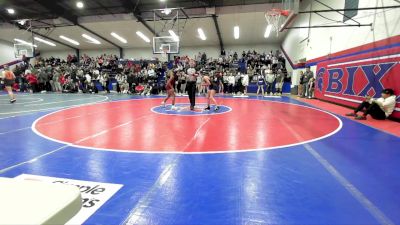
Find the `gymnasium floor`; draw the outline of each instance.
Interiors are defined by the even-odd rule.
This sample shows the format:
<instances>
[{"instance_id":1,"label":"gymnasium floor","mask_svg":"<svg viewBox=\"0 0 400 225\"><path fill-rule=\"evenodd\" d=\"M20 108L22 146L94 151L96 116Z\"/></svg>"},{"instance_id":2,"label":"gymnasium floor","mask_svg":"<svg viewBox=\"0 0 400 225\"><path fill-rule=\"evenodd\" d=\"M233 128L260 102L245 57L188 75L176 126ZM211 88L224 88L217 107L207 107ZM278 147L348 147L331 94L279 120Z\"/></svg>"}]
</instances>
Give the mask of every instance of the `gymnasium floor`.
<instances>
[{"instance_id":1,"label":"gymnasium floor","mask_svg":"<svg viewBox=\"0 0 400 225\"><path fill-rule=\"evenodd\" d=\"M26 174L123 185L123 186L86 220L85 224L400 224L400 150L400 138L335 114L320 110L290 97L274 98L243 98L221 97L217 99L223 106L218 113L203 111L205 99L201 97L197 98L198 107L194 113L188 110L187 97L178 98L178 112L159 107L162 97L137 97L122 95L36 94L32 95L19 95L17 104L9 105L6 95L0 95L0 177L15 177Z\"/></svg>"}]
</instances>

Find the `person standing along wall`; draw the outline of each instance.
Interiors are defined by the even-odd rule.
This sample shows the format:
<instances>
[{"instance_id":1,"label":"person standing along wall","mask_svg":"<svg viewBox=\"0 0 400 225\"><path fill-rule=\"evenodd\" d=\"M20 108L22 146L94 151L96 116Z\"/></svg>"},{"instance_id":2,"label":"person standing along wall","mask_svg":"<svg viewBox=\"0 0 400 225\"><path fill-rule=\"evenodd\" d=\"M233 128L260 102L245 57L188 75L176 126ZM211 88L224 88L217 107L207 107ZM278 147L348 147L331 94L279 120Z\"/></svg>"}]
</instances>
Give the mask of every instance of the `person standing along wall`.
<instances>
[{"instance_id":1,"label":"person standing along wall","mask_svg":"<svg viewBox=\"0 0 400 225\"><path fill-rule=\"evenodd\" d=\"M282 95L282 91L284 80L284 75L281 69L279 69L277 74L276 77L276 85L275 83L276 93L274 94L278 95Z\"/></svg>"},{"instance_id":2,"label":"person standing along wall","mask_svg":"<svg viewBox=\"0 0 400 225\"><path fill-rule=\"evenodd\" d=\"M315 82L315 78L313 77L309 80L308 85L308 95L307 95L309 99L310 99L314 98Z\"/></svg>"},{"instance_id":3,"label":"person standing along wall","mask_svg":"<svg viewBox=\"0 0 400 225\"><path fill-rule=\"evenodd\" d=\"M302 71L300 71L299 79L298 92L298 96L302 96L304 86L303 88L303 86L304 82L303 84L304 80L303 82L304 78L304 72Z\"/></svg>"},{"instance_id":4,"label":"person standing along wall","mask_svg":"<svg viewBox=\"0 0 400 225\"><path fill-rule=\"evenodd\" d=\"M310 71L310 67L307 67L306 70L305 74L304 72L303 85L303 92L301 97L304 98L309 95L309 87L308 83L311 78L314 77L313 73L314 72Z\"/></svg>"},{"instance_id":5,"label":"person standing along wall","mask_svg":"<svg viewBox=\"0 0 400 225\"><path fill-rule=\"evenodd\" d=\"M267 88L266 86L267 95L273 94L273 84L275 80L275 75L274 75L272 70L271 69L267 69L265 72L266 76L266 84Z\"/></svg>"}]
</instances>

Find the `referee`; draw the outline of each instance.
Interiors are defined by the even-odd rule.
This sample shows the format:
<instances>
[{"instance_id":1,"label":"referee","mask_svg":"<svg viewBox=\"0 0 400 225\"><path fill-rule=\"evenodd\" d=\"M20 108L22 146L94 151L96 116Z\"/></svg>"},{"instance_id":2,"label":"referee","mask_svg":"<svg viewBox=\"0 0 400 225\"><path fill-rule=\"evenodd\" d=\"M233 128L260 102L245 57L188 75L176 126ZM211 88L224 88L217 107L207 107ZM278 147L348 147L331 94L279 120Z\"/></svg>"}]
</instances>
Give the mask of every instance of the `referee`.
<instances>
[{"instance_id":1,"label":"referee","mask_svg":"<svg viewBox=\"0 0 400 225\"><path fill-rule=\"evenodd\" d=\"M190 65L190 67L187 71L187 77L188 75L187 83L187 87L190 104L190 110L194 110L195 104L196 86L196 79L197 81L196 71L192 62Z\"/></svg>"}]
</instances>

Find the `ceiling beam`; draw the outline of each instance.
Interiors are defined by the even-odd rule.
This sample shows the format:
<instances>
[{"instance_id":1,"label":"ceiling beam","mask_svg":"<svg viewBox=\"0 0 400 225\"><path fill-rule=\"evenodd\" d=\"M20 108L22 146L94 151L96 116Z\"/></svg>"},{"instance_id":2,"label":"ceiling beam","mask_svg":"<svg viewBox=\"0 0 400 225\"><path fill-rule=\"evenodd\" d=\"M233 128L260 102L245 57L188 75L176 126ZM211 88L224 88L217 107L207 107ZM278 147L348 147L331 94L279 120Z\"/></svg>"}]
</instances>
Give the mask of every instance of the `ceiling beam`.
<instances>
[{"instance_id":1,"label":"ceiling beam","mask_svg":"<svg viewBox=\"0 0 400 225\"><path fill-rule=\"evenodd\" d=\"M42 34L32 30L32 27L26 25L24 26L15 21L12 21L12 19L10 16L6 15L2 15L2 18L10 24L22 30L27 30L31 32L33 34L37 36L39 36L47 39L64 46L68 47L77 51L79 51L80 50L70 45L66 44L54 39Z\"/></svg>"},{"instance_id":2,"label":"ceiling beam","mask_svg":"<svg viewBox=\"0 0 400 225\"><path fill-rule=\"evenodd\" d=\"M56 1L40 0L34 0L38 3L48 10L48 11L53 13L58 16L66 19L72 23L73 24L77 24L78 22L78 17L69 11L65 9L58 5Z\"/></svg>"},{"instance_id":3,"label":"ceiling beam","mask_svg":"<svg viewBox=\"0 0 400 225\"><path fill-rule=\"evenodd\" d=\"M78 49L77 48L72 46L59 41L49 37L45 35L38 32L34 31L29 27L27 26L23 26L15 22L8 22L11 24L22 30L26 30L37 36L39 36L47 39L64 46L68 47L77 51Z\"/></svg>"},{"instance_id":4,"label":"ceiling beam","mask_svg":"<svg viewBox=\"0 0 400 225\"><path fill-rule=\"evenodd\" d=\"M335 12L338 11L357 11L372 10L389 9L400 8L400 5L394 5L392 6L373 7L369 7L355 8L337 9L318 10L300 11L299 10L299 14L317 13Z\"/></svg>"},{"instance_id":5,"label":"ceiling beam","mask_svg":"<svg viewBox=\"0 0 400 225\"><path fill-rule=\"evenodd\" d=\"M132 12L135 17L136 18L138 22L142 23L153 35L157 36L157 35L154 29L150 27L144 19L143 21L143 19L140 14L139 14L137 9L139 4L140 0L136 0L135 6L130 0L121 0L122 4L127 8L128 8L130 12Z\"/></svg>"},{"instance_id":6,"label":"ceiling beam","mask_svg":"<svg viewBox=\"0 0 400 225\"><path fill-rule=\"evenodd\" d=\"M298 26L288 27L284 28L287 30L292 29L296 29L313 28L328 28L345 27L357 27L372 26L372 23L368 24L352 24L334 25L322 25L304 26Z\"/></svg>"},{"instance_id":7,"label":"ceiling beam","mask_svg":"<svg viewBox=\"0 0 400 225\"><path fill-rule=\"evenodd\" d=\"M139 22L143 24L141 25L144 25L153 35L158 36L158 35L153 28L150 27L150 25L148 25L146 21L139 15L137 13L133 13L133 14L137 20Z\"/></svg>"},{"instance_id":8,"label":"ceiling beam","mask_svg":"<svg viewBox=\"0 0 400 225\"><path fill-rule=\"evenodd\" d=\"M318 0L315 0L315 1L328 8L332 10L333 10L339 14L343 16L349 20L350 20L358 24L359 25L361 24L357 21L348 16L343 13L339 11L334 9L328 5Z\"/></svg>"},{"instance_id":9,"label":"ceiling beam","mask_svg":"<svg viewBox=\"0 0 400 225\"><path fill-rule=\"evenodd\" d=\"M222 37L220 29L218 24L217 17L218 16L214 15L212 16L216 30L218 36L220 48L220 50L221 52L224 48Z\"/></svg>"},{"instance_id":10,"label":"ceiling beam","mask_svg":"<svg viewBox=\"0 0 400 225\"><path fill-rule=\"evenodd\" d=\"M180 8L181 12L185 15L186 19L189 19L190 18L186 12L185 12L183 8Z\"/></svg>"},{"instance_id":11,"label":"ceiling beam","mask_svg":"<svg viewBox=\"0 0 400 225\"><path fill-rule=\"evenodd\" d=\"M72 23L73 24L91 33L99 38L116 47L121 50L123 48L118 45L105 38L97 33L78 23L78 16L63 8L53 1L43 0L34 0L37 2L47 9L48 10L55 13L57 15L66 19Z\"/></svg>"}]
</instances>

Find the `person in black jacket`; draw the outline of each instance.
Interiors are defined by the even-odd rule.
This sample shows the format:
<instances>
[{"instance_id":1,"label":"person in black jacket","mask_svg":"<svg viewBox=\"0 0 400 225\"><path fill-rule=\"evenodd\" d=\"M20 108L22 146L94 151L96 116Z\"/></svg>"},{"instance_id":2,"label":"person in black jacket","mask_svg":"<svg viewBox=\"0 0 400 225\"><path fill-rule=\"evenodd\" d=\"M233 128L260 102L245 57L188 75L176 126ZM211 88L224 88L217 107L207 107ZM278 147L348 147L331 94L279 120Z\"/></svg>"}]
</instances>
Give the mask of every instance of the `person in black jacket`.
<instances>
[{"instance_id":1,"label":"person in black jacket","mask_svg":"<svg viewBox=\"0 0 400 225\"><path fill-rule=\"evenodd\" d=\"M134 76L132 72L130 72L127 76L127 82L129 86L129 93L133 93L133 89L134 91L133 86L134 80Z\"/></svg>"}]
</instances>

